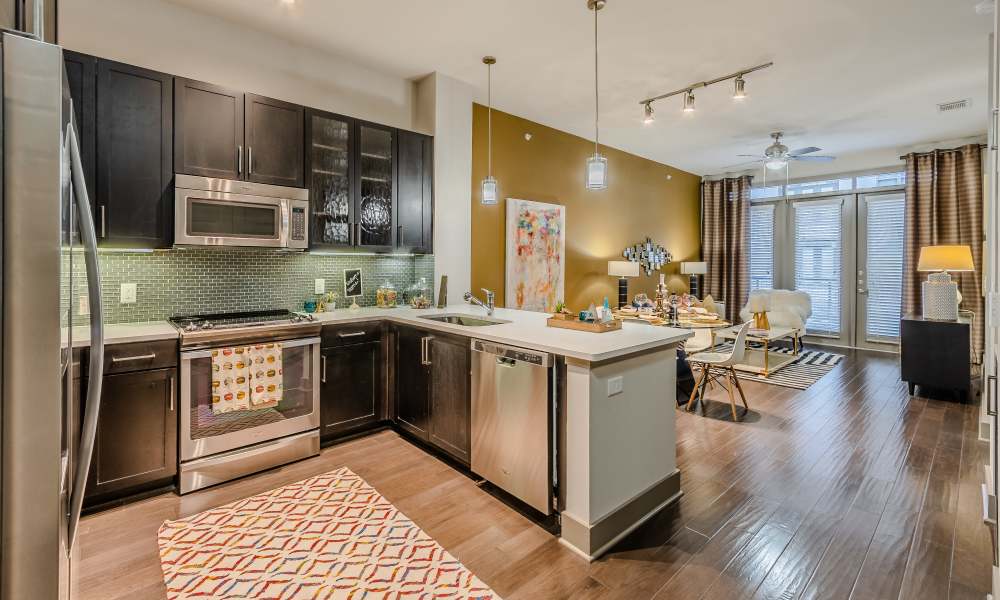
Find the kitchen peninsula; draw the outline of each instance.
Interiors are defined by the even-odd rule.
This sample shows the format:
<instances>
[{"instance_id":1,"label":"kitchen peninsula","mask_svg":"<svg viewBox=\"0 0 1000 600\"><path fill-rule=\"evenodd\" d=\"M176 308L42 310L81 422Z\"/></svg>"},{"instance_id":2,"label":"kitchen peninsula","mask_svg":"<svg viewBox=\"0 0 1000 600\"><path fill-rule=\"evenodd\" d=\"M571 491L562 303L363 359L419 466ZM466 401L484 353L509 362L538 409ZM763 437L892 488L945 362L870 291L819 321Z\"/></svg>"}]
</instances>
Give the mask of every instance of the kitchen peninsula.
<instances>
[{"instance_id":1,"label":"kitchen peninsula","mask_svg":"<svg viewBox=\"0 0 1000 600\"><path fill-rule=\"evenodd\" d=\"M371 425L393 423L405 434L420 434L421 425L406 427L402 396L413 386L405 373L407 363L430 364L429 356L414 357L406 343L406 332L412 330L422 339L457 339L445 352L452 368L469 364L470 343L473 339L551 354L554 359L556 409L554 433L555 464L553 511L560 514L562 542L592 560L680 494L680 475L676 465L675 431L676 347L692 333L683 330L628 323L620 331L598 334L545 327L546 314L499 308L489 317L483 309L468 305L454 305L444 309L377 308L345 309L314 314L311 326L321 325L324 346L342 344L341 349L373 342L381 345L370 360L383 362L381 380L372 382L380 389L385 406L374 411ZM178 337L177 331L164 322L109 326L106 335L108 344L129 344L141 355L144 344ZM476 391L459 385L444 402L430 401L427 410L456 408L450 420L469 420L468 406ZM333 381L349 362L344 354L327 354L323 352L323 390L337 395L348 383ZM448 455L467 465L472 445L466 432L453 443ZM470 326L434 320L447 315L472 317L492 323L481 326ZM74 345L86 345L86 328L74 329ZM456 376L466 382L469 374L463 370Z\"/></svg>"}]
</instances>

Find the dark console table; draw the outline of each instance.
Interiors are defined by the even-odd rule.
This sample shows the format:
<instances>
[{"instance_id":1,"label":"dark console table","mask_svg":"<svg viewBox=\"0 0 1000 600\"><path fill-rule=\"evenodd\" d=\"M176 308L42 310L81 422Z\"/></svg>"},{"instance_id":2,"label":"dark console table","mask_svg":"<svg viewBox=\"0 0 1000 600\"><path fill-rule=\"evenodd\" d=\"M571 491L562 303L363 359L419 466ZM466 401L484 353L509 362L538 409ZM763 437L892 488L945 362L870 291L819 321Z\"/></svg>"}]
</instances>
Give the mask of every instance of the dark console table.
<instances>
[{"instance_id":1,"label":"dark console table","mask_svg":"<svg viewBox=\"0 0 1000 600\"><path fill-rule=\"evenodd\" d=\"M956 321L942 321L925 319L921 316L909 315L902 318L900 335L901 369L901 379L908 384L909 393L913 395L917 385L957 391L960 401L968 401L971 380L970 351L971 320L962 316Z\"/></svg>"}]
</instances>

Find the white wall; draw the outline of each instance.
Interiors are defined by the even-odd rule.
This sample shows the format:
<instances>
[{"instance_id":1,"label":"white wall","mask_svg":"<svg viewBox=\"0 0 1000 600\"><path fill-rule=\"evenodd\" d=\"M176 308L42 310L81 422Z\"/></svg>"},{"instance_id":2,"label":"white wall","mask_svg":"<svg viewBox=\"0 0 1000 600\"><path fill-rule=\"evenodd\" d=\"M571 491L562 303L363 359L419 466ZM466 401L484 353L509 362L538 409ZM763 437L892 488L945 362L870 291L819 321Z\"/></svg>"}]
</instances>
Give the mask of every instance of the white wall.
<instances>
[{"instance_id":1,"label":"white wall","mask_svg":"<svg viewBox=\"0 0 1000 600\"><path fill-rule=\"evenodd\" d=\"M290 43L268 34L250 29L161 0L61 0L59 7L59 43L66 48L190 78L201 80L410 130L414 113L414 84L406 79L390 76L326 53Z\"/></svg>"}]
</instances>

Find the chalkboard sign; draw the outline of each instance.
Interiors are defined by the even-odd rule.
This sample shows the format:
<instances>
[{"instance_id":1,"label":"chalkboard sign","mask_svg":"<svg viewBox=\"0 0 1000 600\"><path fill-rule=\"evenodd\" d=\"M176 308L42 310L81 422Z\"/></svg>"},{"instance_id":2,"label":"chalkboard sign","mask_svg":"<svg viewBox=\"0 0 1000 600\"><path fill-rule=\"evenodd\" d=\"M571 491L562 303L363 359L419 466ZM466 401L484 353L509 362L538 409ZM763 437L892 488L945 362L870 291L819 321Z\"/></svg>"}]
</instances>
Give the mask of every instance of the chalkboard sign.
<instances>
[{"instance_id":1,"label":"chalkboard sign","mask_svg":"<svg viewBox=\"0 0 1000 600\"><path fill-rule=\"evenodd\" d=\"M344 272L344 283L345 297L356 297L362 295L362 273L361 269L346 269Z\"/></svg>"}]
</instances>

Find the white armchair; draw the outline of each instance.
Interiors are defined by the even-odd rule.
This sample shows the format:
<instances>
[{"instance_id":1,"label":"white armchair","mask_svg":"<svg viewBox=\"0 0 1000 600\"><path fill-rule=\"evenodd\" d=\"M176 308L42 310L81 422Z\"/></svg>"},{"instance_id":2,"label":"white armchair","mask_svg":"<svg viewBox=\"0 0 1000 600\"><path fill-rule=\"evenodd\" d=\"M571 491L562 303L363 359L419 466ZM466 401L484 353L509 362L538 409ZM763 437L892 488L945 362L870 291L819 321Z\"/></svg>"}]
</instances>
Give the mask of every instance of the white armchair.
<instances>
[{"instance_id":1,"label":"white armchair","mask_svg":"<svg viewBox=\"0 0 1000 600\"><path fill-rule=\"evenodd\" d=\"M767 295L770 308L767 312L768 321L771 326L788 327L799 329L804 331L806 322L811 315L811 298L808 293L802 291L784 290L756 290L750 294L751 298L760 295ZM741 310L739 316L744 323L753 319L749 300L747 305Z\"/></svg>"}]
</instances>

